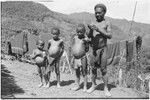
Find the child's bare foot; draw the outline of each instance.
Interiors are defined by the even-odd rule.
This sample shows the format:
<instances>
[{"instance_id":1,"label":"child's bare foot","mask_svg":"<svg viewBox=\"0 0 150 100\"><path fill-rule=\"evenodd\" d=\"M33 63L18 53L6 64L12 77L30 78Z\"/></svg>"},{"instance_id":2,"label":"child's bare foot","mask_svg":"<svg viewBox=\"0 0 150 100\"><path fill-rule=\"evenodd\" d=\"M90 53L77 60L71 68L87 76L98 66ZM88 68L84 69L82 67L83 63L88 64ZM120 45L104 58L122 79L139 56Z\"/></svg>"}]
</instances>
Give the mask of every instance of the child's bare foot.
<instances>
[{"instance_id":1,"label":"child's bare foot","mask_svg":"<svg viewBox=\"0 0 150 100\"><path fill-rule=\"evenodd\" d=\"M87 90L88 93L91 93L95 90L96 86L97 85L93 85L90 89Z\"/></svg>"},{"instance_id":2,"label":"child's bare foot","mask_svg":"<svg viewBox=\"0 0 150 100\"><path fill-rule=\"evenodd\" d=\"M42 87L43 85L43 83L42 83L38 85L38 87Z\"/></svg>"},{"instance_id":3,"label":"child's bare foot","mask_svg":"<svg viewBox=\"0 0 150 100\"><path fill-rule=\"evenodd\" d=\"M107 88L105 88L104 91L105 96L107 97L111 97L111 95L110 90L109 92Z\"/></svg>"},{"instance_id":4,"label":"child's bare foot","mask_svg":"<svg viewBox=\"0 0 150 100\"><path fill-rule=\"evenodd\" d=\"M75 85L72 89L71 87L71 90L76 91L80 89L80 86L79 85Z\"/></svg>"},{"instance_id":5,"label":"child's bare foot","mask_svg":"<svg viewBox=\"0 0 150 100\"><path fill-rule=\"evenodd\" d=\"M57 88L61 88L60 84L58 82L57 87Z\"/></svg>"},{"instance_id":6,"label":"child's bare foot","mask_svg":"<svg viewBox=\"0 0 150 100\"><path fill-rule=\"evenodd\" d=\"M50 87L50 83L47 83L45 87L48 88Z\"/></svg>"}]
</instances>

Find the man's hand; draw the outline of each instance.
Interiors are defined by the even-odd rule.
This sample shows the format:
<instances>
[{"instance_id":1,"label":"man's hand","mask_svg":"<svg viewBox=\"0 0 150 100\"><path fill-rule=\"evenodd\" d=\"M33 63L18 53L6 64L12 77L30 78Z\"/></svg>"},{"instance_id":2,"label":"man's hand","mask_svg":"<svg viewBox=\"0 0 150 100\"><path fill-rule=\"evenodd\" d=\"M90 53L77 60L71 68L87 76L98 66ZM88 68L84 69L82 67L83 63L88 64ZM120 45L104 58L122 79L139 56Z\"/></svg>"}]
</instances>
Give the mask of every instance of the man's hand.
<instances>
[{"instance_id":1,"label":"man's hand","mask_svg":"<svg viewBox=\"0 0 150 100\"><path fill-rule=\"evenodd\" d=\"M99 32L99 28L97 26L88 24L88 28L91 30L97 30L95 31Z\"/></svg>"}]
</instances>

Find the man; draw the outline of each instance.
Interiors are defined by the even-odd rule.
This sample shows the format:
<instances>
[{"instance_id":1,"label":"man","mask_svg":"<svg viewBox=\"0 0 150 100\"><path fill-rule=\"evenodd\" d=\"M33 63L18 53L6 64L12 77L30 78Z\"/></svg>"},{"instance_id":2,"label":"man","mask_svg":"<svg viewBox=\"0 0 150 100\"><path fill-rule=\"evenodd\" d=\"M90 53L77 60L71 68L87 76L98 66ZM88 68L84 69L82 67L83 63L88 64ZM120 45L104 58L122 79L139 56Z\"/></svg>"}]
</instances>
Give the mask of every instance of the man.
<instances>
[{"instance_id":1,"label":"man","mask_svg":"<svg viewBox=\"0 0 150 100\"><path fill-rule=\"evenodd\" d=\"M106 69L107 63L107 40L112 38L111 33L111 26L109 22L105 20L105 18L104 17L107 10L105 5L103 4L98 4L94 7L95 13L96 21L93 23L89 25L88 26L88 27L90 30L88 34L87 35L90 39L91 37L91 42L92 52L89 54L91 55L90 59L90 63L92 67L91 69L92 75L91 79L92 83L92 84L91 88L86 92L88 92L90 93L94 91L96 87L96 82L95 82L97 75L97 68L99 68L101 69L104 85L104 89L106 97L107 96L111 96L110 92L108 90L108 85L107 87L108 81L108 79L106 75L107 71L107 67Z\"/></svg>"}]
</instances>

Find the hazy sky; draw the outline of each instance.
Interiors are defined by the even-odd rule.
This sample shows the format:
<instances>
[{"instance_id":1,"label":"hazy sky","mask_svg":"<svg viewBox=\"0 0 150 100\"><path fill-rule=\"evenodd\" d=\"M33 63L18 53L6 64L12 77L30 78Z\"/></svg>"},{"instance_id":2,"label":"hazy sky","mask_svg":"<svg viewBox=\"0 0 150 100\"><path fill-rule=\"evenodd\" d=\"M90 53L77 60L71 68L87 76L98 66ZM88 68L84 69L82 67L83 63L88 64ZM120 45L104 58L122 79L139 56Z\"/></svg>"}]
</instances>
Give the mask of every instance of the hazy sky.
<instances>
[{"instance_id":1,"label":"hazy sky","mask_svg":"<svg viewBox=\"0 0 150 100\"><path fill-rule=\"evenodd\" d=\"M98 3L102 3L106 5L108 10L106 14L106 16L112 17L113 18L117 18L131 20L132 18L135 5L136 1L137 1L136 13L135 14L134 21L139 22L146 23L150 24L150 0L46 0L43 2L38 0L39 3L43 4L53 11L59 12L61 13L68 14L78 12L87 12L94 13L94 6ZM52 2L46 2L48 1L54 1Z\"/></svg>"}]
</instances>

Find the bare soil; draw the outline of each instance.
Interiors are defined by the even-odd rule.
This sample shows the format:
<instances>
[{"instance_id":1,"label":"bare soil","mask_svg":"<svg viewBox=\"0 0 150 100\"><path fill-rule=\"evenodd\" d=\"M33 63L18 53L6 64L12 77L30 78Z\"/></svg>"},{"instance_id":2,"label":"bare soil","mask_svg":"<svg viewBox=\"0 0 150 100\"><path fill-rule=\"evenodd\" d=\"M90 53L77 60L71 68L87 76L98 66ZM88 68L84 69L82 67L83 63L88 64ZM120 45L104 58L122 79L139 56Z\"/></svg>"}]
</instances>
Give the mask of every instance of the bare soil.
<instances>
[{"instance_id":1,"label":"bare soil","mask_svg":"<svg viewBox=\"0 0 150 100\"><path fill-rule=\"evenodd\" d=\"M41 87L40 89L38 86L40 82L40 79L37 72L37 67L34 65L17 61L3 60L1 60L1 90L2 88L1 94L2 98L45 98L105 98L103 90L103 86L104 86L103 82L101 80L97 80L97 85L98 85L95 91L89 94L90 93L83 92L83 91L82 87L80 90L76 91L73 91L69 89L74 85L74 78L75 80L74 74L71 74L61 73L61 88L57 88L56 85L56 76L54 72L52 73L51 77L51 87L47 88ZM136 92L129 88L118 88L110 84L109 85L110 91L112 95L111 99L112 98L136 98L144 98L146 97ZM88 89L91 85L90 81L89 79L88 87ZM81 80L81 84L83 82L82 78Z\"/></svg>"}]
</instances>

